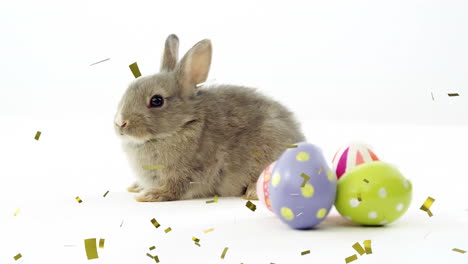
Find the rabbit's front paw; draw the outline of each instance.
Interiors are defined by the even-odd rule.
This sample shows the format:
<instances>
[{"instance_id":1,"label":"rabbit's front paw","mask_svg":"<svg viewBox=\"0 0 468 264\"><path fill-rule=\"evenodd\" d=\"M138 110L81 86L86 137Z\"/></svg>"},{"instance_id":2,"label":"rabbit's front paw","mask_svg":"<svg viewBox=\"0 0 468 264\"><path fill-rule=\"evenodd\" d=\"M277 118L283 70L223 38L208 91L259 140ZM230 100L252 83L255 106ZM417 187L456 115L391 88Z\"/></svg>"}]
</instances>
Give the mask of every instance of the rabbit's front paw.
<instances>
[{"instance_id":1,"label":"rabbit's front paw","mask_svg":"<svg viewBox=\"0 0 468 264\"><path fill-rule=\"evenodd\" d=\"M135 197L135 200L139 202L152 202L171 201L176 200L176 197L172 194L162 189L156 189L148 191L147 191L142 194Z\"/></svg>"},{"instance_id":2,"label":"rabbit's front paw","mask_svg":"<svg viewBox=\"0 0 468 264\"><path fill-rule=\"evenodd\" d=\"M137 182L134 183L130 186L127 188L128 193L129 192L137 193L140 192L142 190L140 186L139 186Z\"/></svg>"}]
</instances>

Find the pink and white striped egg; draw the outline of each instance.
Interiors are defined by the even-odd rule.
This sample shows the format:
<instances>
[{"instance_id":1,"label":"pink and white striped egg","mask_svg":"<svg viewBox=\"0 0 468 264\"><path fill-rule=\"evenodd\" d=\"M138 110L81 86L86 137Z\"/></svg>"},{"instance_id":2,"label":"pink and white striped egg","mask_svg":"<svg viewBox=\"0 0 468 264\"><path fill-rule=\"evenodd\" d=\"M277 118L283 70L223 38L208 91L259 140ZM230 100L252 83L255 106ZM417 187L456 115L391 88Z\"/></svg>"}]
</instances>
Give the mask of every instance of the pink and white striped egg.
<instances>
[{"instance_id":1,"label":"pink and white striped egg","mask_svg":"<svg viewBox=\"0 0 468 264\"><path fill-rule=\"evenodd\" d=\"M375 161L379 161L379 159L369 146L359 143L354 143L342 147L337 151L332 161L334 171L335 171L338 179L348 171L356 167L361 164Z\"/></svg>"},{"instance_id":2,"label":"pink and white striped egg","mask_svg":"<svg viewBox=\"0 0 468 264\"><path fill-rule=\"evenodd\" d=\"M261 201L266 205L269 210L273 212L271 205L269 190L268 186L271 179L272 172L274 167L276 163L276 161L269 165L263 170L258 179L256 187L257 193L257 195L260 201Z\"/></svg>"}]
</instances>

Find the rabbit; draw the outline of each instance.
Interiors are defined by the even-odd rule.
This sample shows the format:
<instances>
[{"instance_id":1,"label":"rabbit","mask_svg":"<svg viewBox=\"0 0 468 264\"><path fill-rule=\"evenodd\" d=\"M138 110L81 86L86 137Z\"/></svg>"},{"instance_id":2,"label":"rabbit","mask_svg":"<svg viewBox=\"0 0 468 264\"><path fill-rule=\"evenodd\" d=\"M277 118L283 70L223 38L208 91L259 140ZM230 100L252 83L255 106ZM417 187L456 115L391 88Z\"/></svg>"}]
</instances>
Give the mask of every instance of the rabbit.
<instances>
[{"instance_id":1,"label":"rabbit","mask_svg":"<svg viewBox=\"0 0 468 264\"><path fill-rule=\"evenodd\" d=\"M196 43L178 63L179 38L172 33L166 38L159 74L138 77L129 85L118 106L114 121L114 127L137 179L128 189L129 192L138 192L134 199L139 202L152 202L169 201L221 196L241 196L245 199L256 200L256 182L263 169L277 158L289 145L305 140L298 123L291 112L287 110L284 106L251 88L231 85L211 85L207 87L198 84L206 82L211 63L212 45L208 38ZM153 165L160 166L155 169L144 168Z\"/></svg>"}]
</instances>

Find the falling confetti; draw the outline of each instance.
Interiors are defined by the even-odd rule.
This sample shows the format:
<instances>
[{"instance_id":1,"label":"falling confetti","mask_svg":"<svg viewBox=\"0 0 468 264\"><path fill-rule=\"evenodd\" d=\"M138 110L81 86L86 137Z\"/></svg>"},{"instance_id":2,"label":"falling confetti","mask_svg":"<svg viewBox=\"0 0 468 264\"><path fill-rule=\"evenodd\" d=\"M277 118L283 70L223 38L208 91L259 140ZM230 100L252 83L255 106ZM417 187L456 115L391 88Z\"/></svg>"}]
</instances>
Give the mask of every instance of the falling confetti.
<instances>
[{"instance_id":1,"label":"falling confetti","mask_svg":"<svg viewBox=\"0 0 468 264\"><path fill-rule=\"evenodd\" d=\"M358 194L357 198L360 203L362 200L361 193L358 193Z\"/></svg>"},{"instance_id":2,"label":"falling confetti","mask_svg":"<svg viewBox=\"0 0 468 264\"><path fill-rule=\"evenodd\" d=\"M448 96L451 97L456 97L460 95L457 93L448 93Z\"/></svg>"},{"instance_id":3,"label":"falling confetti","mask_svg":"<svg viewBox=\"0 0 468 264\"><path fill-rule=\"evenodd\" d=\"M364 246L366 254L372 254L371 241L372 240L365 240L364 242Z\"/></svg>"},{"instance_id":4,"label":"falling confetti","mask_svg":"<svg viewBox=\"0 0 468 264\"><path fill-rule=\"evenodd\" d=\"M145 170L151 170L162 169L166 167L163 165L145 165L147 166L143 166L141 167Z\"/></svg>"},{"instance_id":5,"label":"falling confetti","mask_svg":"<svg viewBox=\"0 0 468 264\"><path fill-rule=\"evenodd\" d=\"M301 212L297 215L295 216L298 217L304 213L302 212Z\"/></svg>"},{"instance_id":6,"label":"falling confetti","mask_svg":"<svg viewBox=\"0 0 468 264\"><path fill-rule=\"evenodd\" d=\"M96 244L96 239L94 238L92 239L86 239L84 240L86 253L87 255L88 260L92 259L96 259L98 258L98 254Z\"/></svg>"},{"instance_id":7,"label":"falling confetti","mask_svg":"<svg viewBox=\"0 0 468 264\"><path fill-rule=\"evenodd\" d=\"M464 250L459 249L455 248L453 248L452 251L453 251L464 254L465 253L467 252Z\"/></svg>"},{"instance_id":8,"label":"falling confetti","mask_svg":"<svg viewBox=\"0 0 468 264\"><path fill-rule=\"evenodd\" d=\"M154 217L152 220L151 218L151 222L156 228L160 227L160 225L156 220Z\"/></svg>"},{"instance_id":9,"label":"falling confetti","mask_svg":"<svg viewBox=\"0 0 468 264\"><path fill-rule=\"evenodd\" d=\"M318 174L320 175L323 169L323 167L320 167Z\"/></svg>"},{"instance_id":10,"label":"falling confetti","mask_svg":"<svg viewBox=\"0 0 468 264\"><path fill-rule=\"evenodd\" d=\"M39 131L37 131L35 137L34 138L35 140L39 140L40 136L41 136L41 132Z\"/></svg>"},{"instance_id":11,"label":"falling confetti","mask_svg":"<svg viewBox=\"0 0 468 264\"><path fill-rule=\"evenodd\" d=\"M109 58L102 60L91 64L90 66L91 66L107 61L111 59Z\"/></svg>"},{"instance_id":12,"label":"falling confetti","mask_svg":"<svg viewBox=\"0 0 468 264\"><path fill-rule=\"evenodd\" d=\"M225 259L224 258L228 250L228 247L225 247L222 253L221 258L221 259Z\"/></svg>"},{"instance_id":13,"label":"falling confetti","mask_svg":"<svg viewBox=\"0 0 468 264\"><path fill-rule=\"evenodd\" d=\"M357 255L355 254L351 256L350 256L346 258L345 257L345 262L348 263L352 262L353 261L357 260Z\"/></svg>"},{"instance_id":14,"label":"falling confetti","mask_svg":"<svg viewBox=\"0 0 468 264\"><path fill-rule=\"evenodd\" d=\"M172 230L171 227L169 227L163 231L166 233L167 233L171 231Z\"/></svg>"},{"instance_id":15,"label":"falling confetti","mask_svg":"<svg viewBox=\"0 0 468 264\"><path fill-rule=\"evenodd\" d=\"M100 239L99 242L99 248L104 248L105 239Z\"/></svg>"},{"instance_id":16,"label":"falling confetti","mask_svg":"<svg viewBox=\"0 0 468 264\"><path fill-rule=\"evenodd\" d=\"M310 254L310 250L305 251L301 252L301 255L305 255Z\"/></svg>"},{"instance_id":17,"label":"falling confetti","mask_svg":"<svg viewBox=\"0 0 468 264\"><path fill-rule=\"evenodd\" d=\"M299 146L295 145L292 145L287 147L288 149L291 148L297 148Z\"/></svg>"},{"instance_id":18,"label":"falling confetti","mask_svg":"<svg viewBox=\"0 0 468 264\"><path fill-rule=\"evenodd\" d=\"M105 196L110 192L108 191L103 195L103 197L107 197Z\"/></svg>"},{"instance_id":19,"label":"falling confetti","mask_svg":"<svg viewBox=\"0 0 468 264\"><path fill-rule=\"evenodd\" d=\"M199 242L201 240L195 237L192 237L192 240L196 242Z\"/></svg>"},{"instance_id":20,"label":"falling confetti","mask_svg":"<svg viewBox=\"0 0 468 264\"><path fill-rule=\"evenodd\" d=\"M254 211L256 210L256 205L251 202L252 201L247 201L246 206L247 207L251 210Z\"/></svg>"},{"instance_id":21,"label":"falling confetti","mask_svg":"<svg viewBox=\"0 0 468 264\"><path fill-rule=\"evenodd\" d=\"M214 231L214 228L212 228L205 230L204 233L206 233Z\"/></svg>"},{"instance_id":22,"label":"falling confetti","mask_svg":"<svg viewBox=\"0 0 468 264\"><path fill-rule=\"evenodd\" d=\"M75 198L78 203L82 203L82 201L80 197L78 196Z\"/></svg>"},{"instance_id":23,"label":"falling confetti","mask_svg":"<svg viewBox=\"0 0 468 264\"><path fill-rule=\"evenodd\" d=\"M19 252L15 257L14 255L14 259L15 261L21 258L22 256Z\"/></svg>"},{"instance_id":24,"label":"falling confetti","mask_svg":"<svg viewBox=\"0 0 468 264\"><path fill-rule=\"evenodd\" d=\"M154 259L156 263L157 263L161 262L159 261L159 257L157 256L158 255L154 256Z\"/></svg>"},{"instance_id":25,"label":"falling confetti","mask_svg":"<svg viewBox=\"0 0 468 264\"><path fill-rule=\"evenodd\" d=\"M419 208L422 210L427 212L430 217L434 216L433 215L431 211L430 212L430 208L435 200L434 198L428 197L421 207Z\"/></svg>"},{"instance_id":26,"label":"falling confetti","mask_svg":"<svg viewBox=\"0 0 468 264\"><path fill-rule=\"evenodd\" d=\"M252 152L252 154L257 156L261 154L260 152Z\"/></svg>"},{"instance_id":27,"label":"falling confetti","mask_svg":"<svg viewBox=\"0 0 468 264\"><path fill-rule=\"evenodd\" d=\"M433 102L434 100L433 91L432 93L431 91L431 95Z\"/></svg>"},{"instance_id":28,"label":"falling confetti","mask_svg":"<svg viewBox=\"0 0 468 264\"><path fill-rule=\"evenodd\" d=\"M20 210L21 209L17 209L14 214L14 216L17 216L19 214Z\"/></svg>"},{"instance_id":29,"label":"falling confetti","mask_svg":"<svg viewBox=\"0 0 468 264\"><path fill-rule=\"evenodd\" d=\"M304 178L303 183L302 181L301 187L303 188L308 180L310 180L310 177L304 173L302 173L301 176L302 177Z\"/></svg>"},{"instance_id":30,"label":"falling confetti","mask_svg":"<svg viewBox=\"0 0 468 264\"><path fill-rule=\"evenodd\" d=\"M366 179L363 179L364 182L368 183L370 182Z\"/></svg>"},{"instance_id":31,"label":"falling confetti","mask_svg":"<svg viewBox=\"0 0 468 264\"><path fill-rule=\"evenodd\" d=\"M146 255L152 259L154 259L154 258L151 254L147 253Z\"/></svg>"},{"instance_id":32,"label":"falling confetti","mask_svg":"<svg viewBox=\"0 0 468 264\"><path fill-rule=\"evenodd\" d=\"M120 227L122 227L124 221L122 220Z\"/></svg>"},{"instance_id":33,"label":"falling confetti","mask_svg":"<svg viewBox=\"0 0 468 264\"><path fill-rule=\"evenodd\" d=\"M141 73L137 64L137 62L135 62L130 65L129 66L135 78L137 78L141 76Z\"/></svg>"},{"instance_id":34,"label":"falling confetti","mask_svg":"<svg viewBox=\"0 0 468 264\"><path fill-rule=\"evenodd\" d=\"M200 247L201 245L197 242L195 242L195 246L196 245Z\"/></svg>"},{"instance_id":35,"label":"falling confetti","mask_svg":"<svg viewBox=\"0 0 468 264\"><path fill-rule=\"evenodd\" d=\"M357 241L352 247L360 254L358 255L362 255L366 252L365 251L362 247Z\"/></svg>"},{"instance_id":36,"label":"falling confetti","mask_svg":"<svg viewBox=\"0 0 468 264\"><path fill-rule=\"evenodd\" d=\"M149 248L150 251L155 249L157 247L153 246Z\"/></svg>"}]
</instances>

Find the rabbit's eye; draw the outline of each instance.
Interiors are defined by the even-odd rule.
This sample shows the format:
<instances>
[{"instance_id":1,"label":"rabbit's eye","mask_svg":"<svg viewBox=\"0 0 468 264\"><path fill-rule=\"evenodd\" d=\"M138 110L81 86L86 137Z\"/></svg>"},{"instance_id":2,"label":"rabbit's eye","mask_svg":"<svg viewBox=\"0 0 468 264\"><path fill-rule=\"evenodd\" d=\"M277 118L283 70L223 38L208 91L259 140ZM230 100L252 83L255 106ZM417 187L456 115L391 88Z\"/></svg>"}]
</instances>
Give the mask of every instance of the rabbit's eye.
<instances>
[{"instance_id":1,"label":"rabbit's eye","mask_svg":"<svg viewBox=\"0 0 468 264\"><path fill-rule=\"evenodd\" d=\"M158 95L155 95L151 98L149 107L161 107L164 103L164 98L162 96Z\"/></svg>"}]
</instances>

